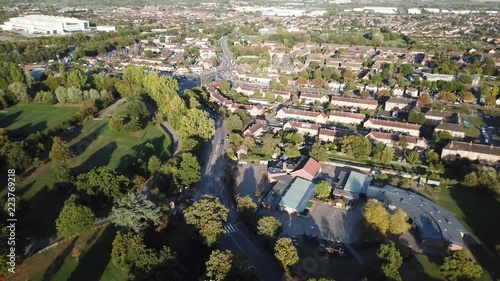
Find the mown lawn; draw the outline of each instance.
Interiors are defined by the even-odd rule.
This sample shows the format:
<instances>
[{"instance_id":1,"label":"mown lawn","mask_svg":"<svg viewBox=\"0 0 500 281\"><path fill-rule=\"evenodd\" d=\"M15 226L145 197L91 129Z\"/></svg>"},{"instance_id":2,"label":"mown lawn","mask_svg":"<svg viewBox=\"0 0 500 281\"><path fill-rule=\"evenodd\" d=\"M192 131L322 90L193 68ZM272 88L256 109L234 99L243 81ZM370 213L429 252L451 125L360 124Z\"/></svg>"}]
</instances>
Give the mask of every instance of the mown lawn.
<instances>
[{"instance_id":1,"label":"mown lawn","mask_svg":"<svg viewBox=\"0 0 500 281\"><path fill-rule=\"evenodd\" d=\"M46 251L37 254L29 258L16 268L16 274L9 276L7 280L17 281L32 280L32 281L55 280L72 280L76 281L80 280L85 281L90 280L113 281L118 281L127 280L128 275L127 272L116 267L111 261L111 256L112 242L117 231L111 226L105 226L73 239L67 240L56 246ZM71 255L74 248L77 248L81 253L78 260Z\"/></svg>"},{"instance_id":2,"label":"mown lawn","mask_svg":"<svg viewBox=\"0 0 500 281\"><path fill-rule=\"evenodd\" d=\"M0 128L7 128L9 135L24 136L28 136L29 134L44 130L50 127L66 120L78 112L78 108L57 106L38 104L28 104L24 105L16 105L7 109L7 113L0 113Z\"/></svg>"},{"instance_id":3,"label":"mown lawn","mask_svg":"<svg viewBox=\"0 0 500 281\"><path fill-rule=\"evenodd\" d=\"M499 257L494 255L494 246L500 244L500 198L491 195L479 190L460 188L443 188L439 189L431 189L423 191L421 193L448 210L453 213L458 220L462 223L469 233L478 238L483 244L479 244L469 243L470 249L479 263L485 270L485 272L480 280L495 280L500 277Z\"/></svg>"},{"instance_id":4,"label":"mown lawn","mask_svg":"<svg viewBox=\"0 0 500 281\"><path fill-rule=\"evenodd\" d=\"M484 118L477 116L472 116L468 115L466 116L462 116L466 122L467 121L469 124L470 125L479 127L484 126L492 126L496 127L499 126L500 122L500 118Z\"/></svg>"},{"instance_id":5,"label":"mown lawn","mask_svg":"<svg viewBox=\"0 0 500 281\"><path fill-rule=\"evenodd\" d=\"M168 159L171 140L160 128L152 125L138 132L117 132L110 130L107 126L107 121L96 121L90 120L72 132L67 131L61 135L69 143L71 150L75 156L65 164L73 168L79 173L83 173L95 167L107 166L113 169L117 169L120 173L127 174L127 169L139 159L147 163L150 156L156 155L164 161ZM35 239L39 239L49 236L55 232L55 221L64 203L69 194L48 190L46 184L50 169L56 164L49 161L23 180L17 189L18 195L23 197L29 205L29 211L23 219L26 226Z\"/></svg>"}]
</instances>

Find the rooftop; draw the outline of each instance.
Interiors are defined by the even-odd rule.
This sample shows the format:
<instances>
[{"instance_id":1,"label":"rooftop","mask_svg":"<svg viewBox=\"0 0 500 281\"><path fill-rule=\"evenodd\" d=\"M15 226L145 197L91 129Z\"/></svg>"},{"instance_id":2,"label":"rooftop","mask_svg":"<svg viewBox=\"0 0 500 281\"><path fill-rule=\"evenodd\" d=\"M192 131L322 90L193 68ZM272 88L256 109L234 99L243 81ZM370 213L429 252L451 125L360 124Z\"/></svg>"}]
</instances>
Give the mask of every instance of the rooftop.
<instances>
[{"instance_id":1,"label":"rooftop","mask_svg":"<svg viewBox=\"0 0 500 281\"><path fill-rule=\"evenodd\" d=\"M365 191L369 183L369 180L367 183L367 175L363 174L357 172L351 171L343 189L352 193L352 194L356 194L359 195L365 188Z\"/></svg>"},{"instance_id":2,"label":"rooftop","mask_svg":"<svg viewBox=\"0 0 500 281\"><path fill-rule=\"evenodd\" d=\"M288 121L287 124L289 124L294 128L298 128L307 129L316 130L320 129L321 126L317 124L308 123L292 121Z\"/></svg>"},{"instance_id":3,"label":"rooftop","mask_svg":"<svg viewBox=\"0 0 500 281\"><path fill-rule=\"evenodd\" d=\"M331 101L331 103L334 103L334 101L349 102L354 103L365 104L376 105L379 103L375 100L367 99L356 98L348 97L332 96Z\"/></svg>"},{"instance_id":4,"label":"rooftop","mask_svg":"<svg viewBox=\"0 0 500 281\"><path fill-rule=\"evenodd\" d=\"M422 239L434 239L454 243L460 245L464 244L462 238L463 234L467 232L464 227L451 213L428 199L415 193L388 185L381 188L373 186L368 187L366 195L367 197L376 199L404 210L409 217L418 225Z\"/></svg>"},{"instance_id":5,"label":"rooftop","mask_svg":"<svg viewBox=\"0 0 500 281\"><path fill-rule=\"evenodd\" d=\"M451 123L447 123L443 122L436 127L437 130L441 130L453 132L460 132L464 133L465 131L465 129L463 125L461 124Z\"/></svg>"},{"instance_id":6,"label":"rooftop","mask_svg":"<svg viewBox=\"0 0 500 281\"><path fill-rule=\"evenodd\" d=\"M297 177L285 192L286 192L279 203L280 206L282 206L302 212L306 207L308 202L312 197L314 193L315 189L315 184L307 180Z\"/></svg>"},{"instance_id":7,"label":"rooftop","mask_svg":"<svg viewBox=\"0 0 500 281\"><path fill-rule=\"evenodd\" d=\"M324 113L319 111L315 112L316 111L310 111L301 109L291 108L284 108L282 109L281 109L284 113L289 114L304 116L314 117L321 116L319 115L325 116L325 114Z\"/></svg>"},{"instance_id":8,"label":"rooftop","mask_svg":"<svg viewBox=\"0 0 500 281\"><path fill-rule=\"evenodd\" d=\"M491 145L484 145L480 144L470 143L455 141L451 141L447 146L442 149L450 150L458 152L461 151L465 151L482 154L488 154L500 156L500 147L495 146Z\"/></svg>"},{"instance_id":9,"label":"rooftop","mask_svg":"<svg viewBox=\"0 0 500 281\"><path fill-rule=\"evenodd\" d=\"M367 122L370 121L372 124L387 127L398 128L402 128L416 130L420 130L421 126L421 125L410 123L406 123L402 122L394 121L379 119L370 118Z\"/></svg>"},{"instance_id":10,"label":"rooftop","mask_svg":"<svg viewBox=\"0 0 500 281\"><path fill-rule=\"evenodd\" d=\"M354 118L362 120L364 120L365 116L364 114L349 112L341 111L331 110L329 114L331 116L345 117Z\"/></svg>"}]
</instances>

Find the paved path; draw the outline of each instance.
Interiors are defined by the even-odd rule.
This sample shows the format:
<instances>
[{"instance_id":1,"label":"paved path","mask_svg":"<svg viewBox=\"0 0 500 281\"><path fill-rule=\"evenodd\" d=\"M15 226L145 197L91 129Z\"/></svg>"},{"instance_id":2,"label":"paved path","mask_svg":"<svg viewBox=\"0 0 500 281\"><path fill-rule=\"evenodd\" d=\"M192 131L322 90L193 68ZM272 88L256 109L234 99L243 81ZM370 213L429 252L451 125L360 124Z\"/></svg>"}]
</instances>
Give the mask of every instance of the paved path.
<instances>
[{"instance_id":1,"label":"paved path","mask_svg":"<svg viewBox=\"0 0 500 281\"><path fill-rule=\"evenodd\" d=\"M119 106L125 102L126 102L126 98L121 98L111 105L107 107L100 112L98 116L100 118L104 118L111 114L118 109Z\"/></svg>"}]
</instances>

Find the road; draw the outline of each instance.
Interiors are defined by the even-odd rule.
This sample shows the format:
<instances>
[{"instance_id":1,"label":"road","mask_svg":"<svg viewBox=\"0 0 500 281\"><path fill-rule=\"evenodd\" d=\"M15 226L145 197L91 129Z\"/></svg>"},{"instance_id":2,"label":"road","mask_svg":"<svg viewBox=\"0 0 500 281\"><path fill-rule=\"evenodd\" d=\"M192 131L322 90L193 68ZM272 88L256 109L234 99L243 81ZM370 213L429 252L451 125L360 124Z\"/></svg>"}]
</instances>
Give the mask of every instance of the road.
<instances>
[{"instance_id":1,"label":"road","mask_svg":"<svg viewBox=\"0 0 500 281\"><path fill-rule=\"evenodd\" d=\"M205 154L200 156L205 164L202 168L202 175L201 186L197 193L192 197L197 200L206 194L218 197L221 201L229 210L228 221L224 226L228 233L219 241L220 248L241 252L247 256L254 265L261 280L266 281L276 281L283 280L283 271L272 255L263 247L258 239L253 234L248 231L243 223L238 217L235 206L227 189L230 182L230 176L226 170L226 166L225 151L229 143L225 139L227 134L223 120L219 118L215 122L216 132L211 141L206 144L207 148Z\"/></svg>"}]
</instances>

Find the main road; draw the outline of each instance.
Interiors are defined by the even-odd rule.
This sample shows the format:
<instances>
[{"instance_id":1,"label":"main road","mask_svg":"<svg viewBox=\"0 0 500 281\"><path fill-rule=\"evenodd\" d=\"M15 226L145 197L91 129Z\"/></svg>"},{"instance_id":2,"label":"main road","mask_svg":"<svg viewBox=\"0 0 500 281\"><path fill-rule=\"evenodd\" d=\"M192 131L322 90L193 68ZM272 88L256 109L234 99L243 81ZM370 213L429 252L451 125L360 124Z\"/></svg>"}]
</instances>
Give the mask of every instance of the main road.
<instances>
[{"instance_id":1,"label":"main road","mask_svg":"<svg viewBox=\"0 0 500 281\"><path fill-rule=\"evenodd\" d=\"M228 133L223 119L218 117L215 121L215 136L206 144L205 154L201 156L203 164L201 186L193 198L197 200L205 194L214 196L219 198L222 203L229 209L228 220L224 227L226 230L226 235L219 240L219 244L222 249L226 249L245 254L254 265L257 273L262 281L276 281L285 280L283 271L279 264L268 250L264 248L260 241L248 230L237 214L236 207L228 189L232 176L227 168L226 150L229 144L227 138ZM223 52L221 62L216 69L216 80L227 77L231 70L234 62L227 48L227 39L224 35L220 41Z\"/></svg>"}]
</instances>

